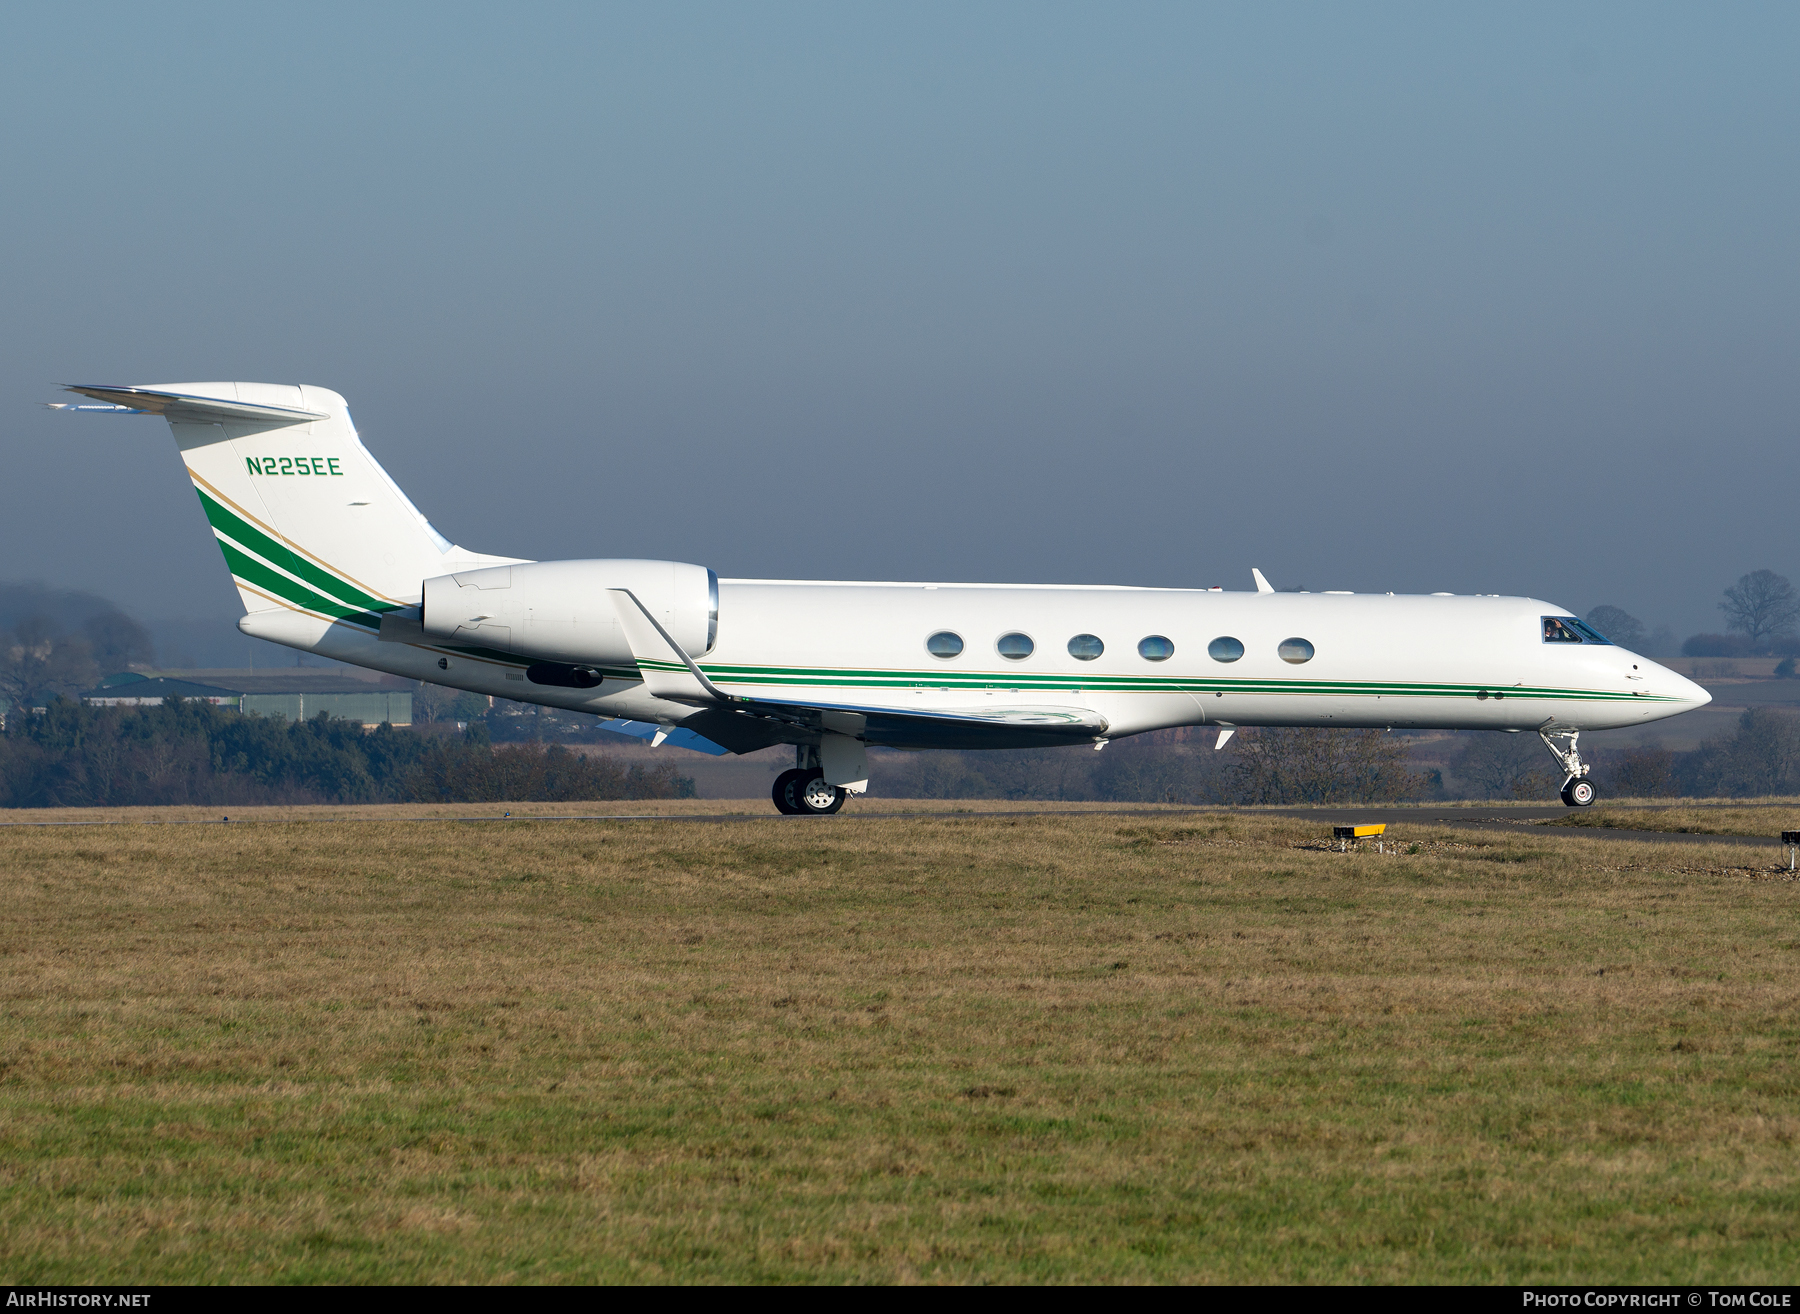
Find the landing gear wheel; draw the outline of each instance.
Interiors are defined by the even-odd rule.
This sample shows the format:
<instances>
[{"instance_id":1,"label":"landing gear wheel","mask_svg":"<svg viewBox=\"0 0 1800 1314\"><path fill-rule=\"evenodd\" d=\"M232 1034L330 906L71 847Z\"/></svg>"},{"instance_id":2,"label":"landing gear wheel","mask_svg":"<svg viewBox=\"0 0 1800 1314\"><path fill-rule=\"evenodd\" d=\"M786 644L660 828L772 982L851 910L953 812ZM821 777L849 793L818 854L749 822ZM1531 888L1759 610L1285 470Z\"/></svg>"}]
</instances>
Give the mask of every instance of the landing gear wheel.
<instances>
[{"instance_id":1,"label":"landing gear wheel","mask_svg":"<svg viewBox=\"0 0 1800 1314\"><path fill-rule=\"evenodd\" d=\"M785 815L798 815L804 810L799 802L800 792L808 773L802 770L790 769L777 776L773 784L772 799L779 812Z\"/></svg>"},{"instance_id":2,"label":"landing gear wheel","mask_svg":"<svg viewBox=\"0 0 1800 1314\"><path fill-rule=\"evenodd\" d=\"M839 812L845 800L846 791L825 781L820 771L807 772L805 780L796 787L795 795L801 813L807 815L827 815Z\"/></svg>"},{"instance_id":3,"label":"landing gear wheel","mask_svg":"<svg viewBox=\"0 0 1800 1314\"><path fill-rule=\"evenodd\" d=\"M1569 807L1587 807L1592 805L1597 797L1597 789L1587 778L1575 778L1566 783L1561 792L1562 801Z\"/></svg>"}]
</instances>

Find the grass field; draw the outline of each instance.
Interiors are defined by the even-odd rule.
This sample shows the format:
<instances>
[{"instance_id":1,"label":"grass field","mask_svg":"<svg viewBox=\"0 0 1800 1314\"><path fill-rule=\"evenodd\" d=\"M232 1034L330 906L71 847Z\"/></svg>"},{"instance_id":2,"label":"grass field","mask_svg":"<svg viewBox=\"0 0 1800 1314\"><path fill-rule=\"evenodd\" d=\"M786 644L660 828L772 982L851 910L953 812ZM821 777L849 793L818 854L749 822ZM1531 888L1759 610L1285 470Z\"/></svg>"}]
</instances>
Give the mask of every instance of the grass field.
<instances>
[{"instance_id":1,"label":"grass field","mask_svg":"<svg viewBox=\"0 0 1800 1314\"><path fill-rule=\"evenodd\" d=\"M1265 817L1122 817L1091 809L1039 818L859 816L724 823L322 823L300 811L233 826L114 826L1 830L0 1282L1110 1281L1767 1282L1792 1278L1799 1193L1800 889L1766 850L1610 841L1542 829L1490 836L1399 825L1400 854L1327 852L1320 824Z\"/></svg>"},{"instance_id":2,"label":"grass field","mask_svg":"<svg viewBox=\"0 0 1800 1314\"><path fill-rule=\"evenodd\" d=\"M1645 830L1673 833L1749 836L1775 840L1786 830L1800 829L1800 806L1795 800L1737 806L1715 803L1678 802L1671 805L1615 808L1574 809L1549 824L1578 828Z\"/></svg>"}]
</instances>

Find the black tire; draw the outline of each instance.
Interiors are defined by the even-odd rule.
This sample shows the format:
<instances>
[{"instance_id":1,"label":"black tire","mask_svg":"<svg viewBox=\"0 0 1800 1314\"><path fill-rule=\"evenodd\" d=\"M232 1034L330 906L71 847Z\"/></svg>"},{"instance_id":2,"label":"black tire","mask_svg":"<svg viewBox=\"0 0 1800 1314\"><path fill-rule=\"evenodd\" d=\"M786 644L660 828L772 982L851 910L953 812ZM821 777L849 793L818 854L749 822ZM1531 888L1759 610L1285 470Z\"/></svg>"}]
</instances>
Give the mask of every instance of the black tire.
<instances>
[{"instance_id":1,"label":"black tire","mask_svg":"<svg viewBox=\"0 0 1800 1314\"><path fill-rule=\"evenodd\" d=\"M1564 786L1561 792L1562 801L1569 807L1591 807L1597 797L1597 790L1588 778L1583 777L1571 780Z\"/></svg>"},{"instance_id":2,"label":"black tire","mask_svg":"<svg viewBox=\"0 0 1800 1314\"><path fill-rule=\"evenodd\" d=\"M777 776L772 787L772 799L779 812L785 815L798 815L802 810L799 801L799 787L809 773L796 769L790 769Z\"/></svg>"},{"instance_id":3,"label":"black tire","mask_svg":"<svg viewBox=\"0 0 1800 1314\"><path fill-rule=\"evenodd\" d=\"M838 812L842 807L846 797L846 790L825 782L821 771L815 770L804 773L805 778L796 785L794 795L799 811L802 815L829 815Z\"/></svg>"}]
</instances>

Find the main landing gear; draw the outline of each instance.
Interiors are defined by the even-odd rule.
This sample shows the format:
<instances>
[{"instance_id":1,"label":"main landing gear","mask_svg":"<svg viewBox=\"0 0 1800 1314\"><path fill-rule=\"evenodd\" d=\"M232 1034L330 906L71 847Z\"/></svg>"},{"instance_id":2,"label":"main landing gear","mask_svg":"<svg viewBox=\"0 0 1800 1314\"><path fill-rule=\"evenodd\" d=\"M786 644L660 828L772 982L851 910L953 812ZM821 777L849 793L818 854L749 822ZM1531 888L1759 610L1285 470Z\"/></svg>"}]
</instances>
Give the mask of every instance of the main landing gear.
<instances>
[{"instance_id":1,"label":"main landing gear","mask_svg":"<svg viewBox=\"0 0 1800 1314\"><path fill-rule=\"evenodd\" d=\"M835 813L842 808L848 791L825 782L820 768L792 769L779 774L774 783L772 797L779 812L788 815L827 815Z\"/></svg>"},{"instance_id":2,"label":"main landing gear","mask_svg":"<svg viewBox=\"0 0 1800 1314\"><path fill-rule=\"evenodd\" d=\"M1573 807L1589 807L1597 799L1597 789L1588 776L1590 767L1582 762L1578 749L1579 731L1540 728L1538 732L1546 747L1566 772L1566 777L1560 792L1565 805ZM1567 740L1566 749L1558 745L1559 740Z\"/></svg>"},{"instance_id":3,"label":"main landing gear","mask_svg":"<svg viewBox=\"0 0 1800 1314\"><path fill-rule=\"evenodd\" d=\"M817 763L818 749L802 746L797 754L806 765L780 773L774 781L772 797L777 810L786 815L829 815L840 811L849 791L824 781L822 768Z\"/></svg>"}]
</instances>

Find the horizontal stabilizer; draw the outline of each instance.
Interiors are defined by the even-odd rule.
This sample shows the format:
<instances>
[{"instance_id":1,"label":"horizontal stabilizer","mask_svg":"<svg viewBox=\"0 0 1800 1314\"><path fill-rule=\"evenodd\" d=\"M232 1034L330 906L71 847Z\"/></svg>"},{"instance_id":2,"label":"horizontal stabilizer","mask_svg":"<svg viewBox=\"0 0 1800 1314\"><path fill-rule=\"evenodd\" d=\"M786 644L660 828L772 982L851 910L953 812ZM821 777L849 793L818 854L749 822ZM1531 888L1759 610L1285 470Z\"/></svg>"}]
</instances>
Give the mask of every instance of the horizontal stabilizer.
<instances>
[{"instance_id":1,"label":"horizontal stabilizer","mask_svg":"<svg viewBox=\"0 0 1800 1314\"><path fill-rule=\"evenodd\" d=\"M328 413L134 387L94 385L69 385L67 390L136 412L157 414L177 423L299 424L329 419Z\"/></svg>"}]
</instances>

